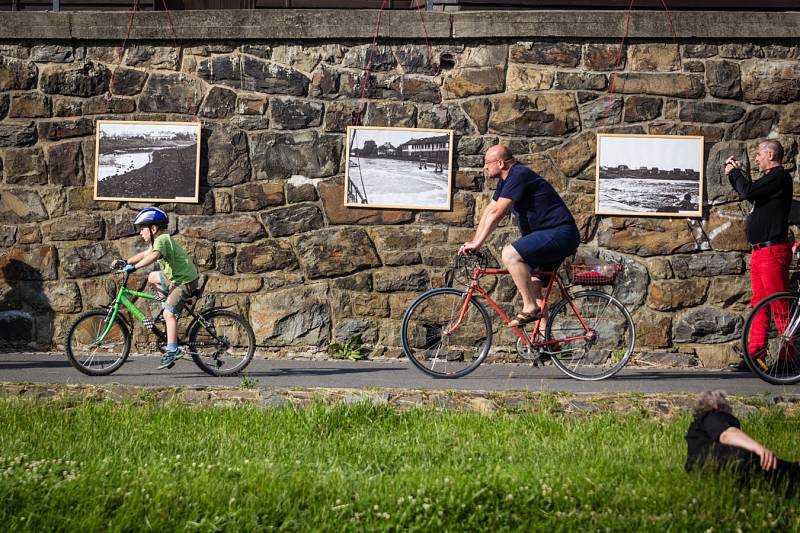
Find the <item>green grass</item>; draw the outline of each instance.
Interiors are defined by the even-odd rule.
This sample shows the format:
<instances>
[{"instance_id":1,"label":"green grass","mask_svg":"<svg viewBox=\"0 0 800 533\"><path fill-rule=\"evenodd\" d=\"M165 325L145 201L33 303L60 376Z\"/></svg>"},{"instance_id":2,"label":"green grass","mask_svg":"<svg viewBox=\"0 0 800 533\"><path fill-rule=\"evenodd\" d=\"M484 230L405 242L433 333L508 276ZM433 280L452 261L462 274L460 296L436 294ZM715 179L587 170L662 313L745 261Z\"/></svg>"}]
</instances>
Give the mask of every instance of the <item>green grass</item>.
<instances>
[{"instance_id":1,"label":"green grass","mask_svg":"<svg viewBox=\"0 0 800 533\"><path fill-rule=\"evenodd\" d=\"M666 423L640 413L569 416L553 413L504 412L491 415L427 410L398 411L389 407L316 405L309 408L196 408L173 405L118 406L108 402L80 403L0 400L0 522L5 531L69 530L74 531L251 531L255 530L588 531L607 529L617 531L754 531L799 530L797 502L782 501L765 488L743 489L728 477L706 479L683 472L688 415ZM745 419L744 428L782 456L795 459L799 417L765 409Z\"/></svg>"}]
</instances>

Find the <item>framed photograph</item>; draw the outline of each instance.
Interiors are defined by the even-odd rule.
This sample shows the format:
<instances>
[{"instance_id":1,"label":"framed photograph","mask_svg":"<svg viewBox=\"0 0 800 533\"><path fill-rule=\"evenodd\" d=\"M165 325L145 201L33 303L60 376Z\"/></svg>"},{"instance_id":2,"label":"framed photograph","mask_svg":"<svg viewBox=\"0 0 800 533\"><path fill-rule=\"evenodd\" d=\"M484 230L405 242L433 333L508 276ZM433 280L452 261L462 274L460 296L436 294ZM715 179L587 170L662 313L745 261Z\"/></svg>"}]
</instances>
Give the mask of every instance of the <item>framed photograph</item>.
<instances>
[{"instance_id":1,"label":"framed photograph","mask_svg":"<svg viewBox=\"0 0 800 533\"><path fill-rule=\"evenodd\" d=\"M392 208L431 210L451 210L451 183L453 139L453 130L434 129L391 128L352 126L347 129L347 155L344 205L351 207Z\"/></svg>"},{"instance_id":2,"label":"framed photograph","mask_svg":"<svg viewBox=\"0 0 800 533\"><path fill-rule=\"evenodd\" d=\"M701 217L702 213L703 198L704 140L702 136L650 135L625 135L600 133L597 139L595 213L607 215Z\"/></svg>"},{"instance_id":3,"label":"framed photograph","mask_svg":"<svg viewBox=\"0 0 800 533\"><path fill-rule=\"evenodd\" d=\"M201 123L195 122L99 121L96 128L94 200L198 203L199 198L200 148Z\"/></svg>"}]
</instances>

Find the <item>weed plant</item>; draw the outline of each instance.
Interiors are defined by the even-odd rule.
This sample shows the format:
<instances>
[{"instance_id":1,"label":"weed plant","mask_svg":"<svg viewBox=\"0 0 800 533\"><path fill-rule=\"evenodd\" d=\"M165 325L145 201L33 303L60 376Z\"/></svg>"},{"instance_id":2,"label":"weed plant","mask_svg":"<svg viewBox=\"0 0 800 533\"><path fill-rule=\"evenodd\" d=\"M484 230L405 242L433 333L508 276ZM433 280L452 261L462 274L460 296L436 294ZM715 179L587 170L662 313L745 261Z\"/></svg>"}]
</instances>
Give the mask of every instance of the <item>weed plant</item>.
<instances>
[{"instance_id":1,"label":"weed plant","mask_svg":"<svg viewBox=\"0 0 800 533\"><path fill-rule=\"evenodd\" d=\"M564 415L556 412L502 412L489 415L426 409L399 411L387 406L353 405L348 406L199 408L171 405L120 406L104 402L72 404L0 400L0 520L5 531L274 531L596 531L799 531L797 502L782 499L763 486L741 487L729 476L707 478L687 475L683 469L688 414L665 423L643 414ZM743 427L783 457L797 459L798 416L761 409L744 419Z\"/></svg>"}]
</instances>

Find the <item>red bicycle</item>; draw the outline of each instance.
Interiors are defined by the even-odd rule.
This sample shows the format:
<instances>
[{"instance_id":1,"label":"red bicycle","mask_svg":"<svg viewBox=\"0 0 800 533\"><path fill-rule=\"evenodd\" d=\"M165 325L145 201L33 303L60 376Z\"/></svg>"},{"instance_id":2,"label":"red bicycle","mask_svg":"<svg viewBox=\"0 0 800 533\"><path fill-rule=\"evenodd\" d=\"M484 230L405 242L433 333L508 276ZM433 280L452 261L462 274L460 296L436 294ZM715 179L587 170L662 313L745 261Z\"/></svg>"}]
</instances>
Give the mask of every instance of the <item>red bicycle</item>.
<instances>
[{"instance_id":1,"label":"red bicycle","mask_svg":"<svg viewBox=\"0 0 800 533\"><path fill-rule=\"evenodd\" d=\"M481 276L506 276L507 270L488 267L488 257L478 252L464 257L456 256L456 272L462 271L469 285L464 289L448 287L432 289L422 294L412 302L404 314L401 326L401 339L405 354L416 367L429 375L440 378L458 378L471 373L484 361L490 352L495 331L487 309L478 299L482 298L496 312L516 336L516 352L522 357L541 365L547 358L566 375L579 380L601 380L614 375L626 365L633 351L635 340L635 329L629 310L612 294L592 289L571 293L569 289L575 286L614 285L617 274L623 270L623 264L570 264L565 267L570 284L565 284L558 272L531 272L533 276L548 279L544 294L543 317L525 326L516 327L508 326L511 320L499 307L480 283ZM561 298L550 306L554 285L558 287Z\"/></svg>"}]
</instances>

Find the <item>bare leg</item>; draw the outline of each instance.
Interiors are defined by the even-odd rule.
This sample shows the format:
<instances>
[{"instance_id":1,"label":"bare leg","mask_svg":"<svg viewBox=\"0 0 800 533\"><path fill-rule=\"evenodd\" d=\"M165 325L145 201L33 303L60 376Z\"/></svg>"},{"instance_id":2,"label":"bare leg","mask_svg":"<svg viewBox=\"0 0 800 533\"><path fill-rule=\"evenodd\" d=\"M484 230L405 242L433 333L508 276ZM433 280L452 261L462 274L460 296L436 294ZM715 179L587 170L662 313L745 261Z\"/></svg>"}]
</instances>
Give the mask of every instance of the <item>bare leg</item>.
<instances>
[{"instance_id":1,"label":"bare leg","mask_svg":"<svg viewBox=\"0 0 800 533\"><path fill-rule=\"evenodd\" d=\"M177 319L174 314L165 309L163 313L166 329L168 343L177 343ZM155 286L159 295L166 297L167 295L161 290L160 279L160 272L153 271L148 276L148 281Z\"/></svg>"},{"instance_id":2,"label":"bare leg","mask_svg":"<svg viewBox=\"0 0 800 533\"><path fill-rule=\"evenodd\" d=\"M541 292L542 286L541 281L534 282L530 275L530 269L516 250L510 245L503 247L502 254L502 258L504 265L511 275L514 282L523 301L523 312L528 313L532 312L538 309L542 298Z\"/></svg>"}]
</instances>

